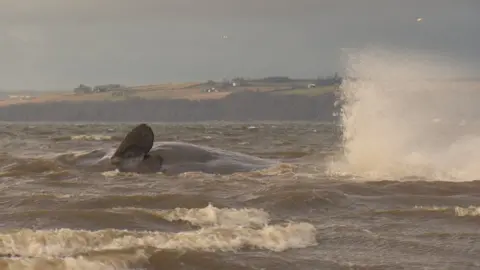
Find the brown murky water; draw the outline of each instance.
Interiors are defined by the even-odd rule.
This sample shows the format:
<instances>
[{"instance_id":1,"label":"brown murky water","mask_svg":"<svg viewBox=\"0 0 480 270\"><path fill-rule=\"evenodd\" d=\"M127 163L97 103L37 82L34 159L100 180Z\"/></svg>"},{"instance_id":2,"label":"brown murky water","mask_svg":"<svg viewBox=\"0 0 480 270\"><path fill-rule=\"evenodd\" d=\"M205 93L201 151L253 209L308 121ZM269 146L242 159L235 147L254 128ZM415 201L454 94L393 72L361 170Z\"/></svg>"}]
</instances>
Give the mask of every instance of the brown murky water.
<instances>
[{"instance_id":1,"label":"brown murky water","mask_svg":"<svg viewBox=\"0 0 480 270\"><path fill-rule=\"evenodd\" d=\"M480 181L452 182L413 178L400 180L365 179L361 181L352 175L326 173L331 157L340 153L339 136L335 125L322 123L256 123L252 124L218 123L152 125L158 140L179 140L237 151L266 158L282 159L285 164L265 171L219 176L191 172L176 176L123 174L110 167L107 158L133 125L107 124L2 124L0 128L0 206L0 269L480 269Z\"/></svg>"}]
</instances>

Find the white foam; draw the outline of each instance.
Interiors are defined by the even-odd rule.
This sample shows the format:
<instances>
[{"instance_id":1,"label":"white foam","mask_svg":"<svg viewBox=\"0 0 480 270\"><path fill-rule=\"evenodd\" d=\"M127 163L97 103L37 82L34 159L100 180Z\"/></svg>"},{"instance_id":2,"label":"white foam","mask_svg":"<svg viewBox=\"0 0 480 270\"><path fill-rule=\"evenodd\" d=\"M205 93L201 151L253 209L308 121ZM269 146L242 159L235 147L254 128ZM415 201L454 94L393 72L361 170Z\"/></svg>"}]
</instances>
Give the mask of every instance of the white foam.
<instances>
[{"instance_id":1,"label":"white foam","mask_svg":"<svg viewBox=\"0 0 480 270\"><path fill-rule=\"evenodd\" d=\"M454 214L459 217L472 216L480 216L480 207L476 206L461 207L459 206L452 207L442 206L415 206L414 209L426 211L450 212Z\"/></svg>"},{"instance_id":2,"label":"white foam","mask_svg":"<svg viewBox=\"0 0 480 270\"><path fill-rule=\"evenodd\" d=\"M210 204L204 208L196 208L192 209L184 208L176 208L172 210L158 210L139 208L115 208L112 210L121 211L136 211L148 213L165 219L169 221L186 221L192 224L205 227L206 226L241 226L258 227L265 226L269 221L269 214L263 210L251 208L236 209L230 208L217 208Z\"/></svg>"},{"instance_id":3,"label":"white foam","mask_svg":"<svg viewBox=\"0 0 480 270\"><path fill-rule=\"evenodd\" d=\"M467 216L480 216L480 207L476 206L470 206L466 208L457 206L457 207L454 208L455 214L455 215L460 217Z\"/></svg>"},{"instance_id":4,"label":"white foam","mask_svg":"<svg viewBox=\"0 0 480 270\"><path fill-rule=\"evenodd\" d=\"M89 135L75 135L70 137L71 140L90 141L108 141L112 139L112 136L106 135L98 135L93 134Z\"/></svg>"},{"instance_id":5,"label":"white foam","mask_svg":"<svg viewBox=\"0 0 480 270\"><path fill-rule=\"evenodd\" d=\"M114 170L109 171L105 171L101 173L101 174L106 177L114 177L122 173L117 169Z\"/></svg>"}]
</instances>

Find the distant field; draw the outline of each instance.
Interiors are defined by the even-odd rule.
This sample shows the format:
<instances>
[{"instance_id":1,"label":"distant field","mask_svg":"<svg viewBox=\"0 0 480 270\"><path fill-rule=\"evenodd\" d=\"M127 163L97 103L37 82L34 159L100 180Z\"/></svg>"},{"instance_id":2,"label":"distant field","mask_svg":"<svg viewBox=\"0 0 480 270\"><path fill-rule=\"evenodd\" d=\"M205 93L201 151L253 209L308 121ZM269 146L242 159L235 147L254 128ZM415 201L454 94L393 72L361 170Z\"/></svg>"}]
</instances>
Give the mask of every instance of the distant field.
<instances>
[{"instance_id":1,"label":"distant field","mask_svg":"<svg viewBox=\"0 0 480 270\"><path fill-rule=\"evenodd\" d=\"M59 101L112 101L136 98L149 99L186 99L193 100L216 99L221 99L234 92L241 91L248 91L271 92L275 94L288 95L299 95L316 96L324 93L333 91L337 86L321 86L313 88L301 88L290 90L277 90L288 88L288 84L274 84L252 85L243 87L231 87L221 88L217 86L218 92L205 92L204 90L211 87L204 84L196 82L188 83L175 83L146 85L129 87L126 91L126 95L121 96L117 96L110 92L82 94L77 94L73 93L73 89L69 91L44 92L31 99L5 98L0 101L0 106L5 106L23 103L41 103Z\"/></svg>"},{"instance_id":2,"label":"distant field","mask_svg":"<svg viewBox=\"0 0 480 270\"><path fill-rule=\"evenodd\" d=\"M200 84L202 83L181 83L177 84L173 83L165 84L139 86L129 87L125 96L116 96L111 92L80 94L73 93L73 90L67 91L44 92L30 99L6 98L0 101L0 106L5 106L24 103L39 103L59 101L108 101L123 100L131 98L154 99L188 99L192 100L215 99L220 99L236 91L242 91L246 90L257 91L271 91L275 89L269 86L257 87L229 87L218 92L204 92L205 89L210 87Z\"/></svg>"}]
</instances>

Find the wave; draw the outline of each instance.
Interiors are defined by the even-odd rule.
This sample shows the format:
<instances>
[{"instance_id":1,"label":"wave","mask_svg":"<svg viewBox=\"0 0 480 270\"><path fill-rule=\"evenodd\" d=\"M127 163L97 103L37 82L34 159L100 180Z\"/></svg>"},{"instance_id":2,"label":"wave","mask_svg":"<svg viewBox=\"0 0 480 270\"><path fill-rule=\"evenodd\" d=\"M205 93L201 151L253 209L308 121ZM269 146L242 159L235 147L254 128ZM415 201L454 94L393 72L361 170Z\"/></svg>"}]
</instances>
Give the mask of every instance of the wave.
<instances>
[{"instance_id":1,"label":"wave","mask_svg":"<svg viewBox=\"0 0 480 270\"><path fill-rule=\"evenodd\" d=\"M417 210L426 211L436 211L443 212L452 213L456 216L460 217L471 216L480 216L480 207L476 206L472 206L464 207L457 206L453 207L431 206L425 207L427 206L417 206L413 209Z\"/></svg>"},{"instance_id":2,"label":"wave","mask_svg":"<svg viewBox=\"0 0 480 270\"><path fill-rule=\"evenodd\" d=\"M172 222L175 221L185 221L197 226L207 227L208 226L236 226L259 227L267 225L269 221L269 214L263 210L246 208L238 210L236 209L220 209L208 204L207 207L198 209L180 208L176 208L173 210L157 210L131 207L123 208L113 208L112 211L118 211L123 212L127 211L133 213L138 212L150 214Z\"/></svg>"},{"instance_id":3,"label":"wave","mask_svg":"<svg viewBox=\"0 0 480 270\"><path fill-rule=\"evenodd\" d=\"M65 136L56 137L52 138L52 140L57 141L70 141L68 140L75 141L119 141L123 138L108 135L96 134L85 134L81 135L77 135Z\"/></svg>"},{"instance_id":4,"label":"wave","mask_svg":"<svg viewBox=\"0 0 480 270\"><path fill-rule=\"evenodd\" d=\"M0 175L4 177L16 177L37 175L48 176L63 175L65 176L77 170L88 171L104 171L113 169L108 159L110 157L112 150L94 149L95 150L73 151L66 153L56 153L34 152L26 154L20 154L2 153L0 156Z\"/></svg>"},{"instance_id":5,"label":"wave","mask_svg":"<svg viewBox=\"0 0 480 270\"><path fill-rule=\"evenodd\" d=\"M197 181L206 181L210 180L219 181L218 179L229 180L240 177L244 179L248 179L254 181L262 181L262 178L273 176L287 176L296 174L297 166L293 164L283 163L279 163L265 169L257 170L246 172L237 172L230 174L218 175L194 171L190 172L186 172L175 175L175 177L188 178L201 178ZM104 171L103 170L102 175L106 177L116 177L120 175L127 176L138 176L141 174L130 172L121 172L116 169L112 170ZM156 174L163 174L161 171Z\"/></svg>"},{"instance_id":6,"label":"wave","mask_svg":"<svg viewBox=\"0 0 480 270\"><path fill-rule=\"evenodd\" d=\"M141 231L106 229L94 231L69 229L37 230L25 229L6 231L0 234L0 254L4 256L0 260L0 265L30 269L48 266L54 266L60 269L127 269L131 267L141 267L146 264L150 257L162 250L215 252L220 251L232 251L244 249L261 249L277 252L281 252L289 249L302 248L316 245L316 230L313 225L303 222L296 223L292 222L281 224L269 224L269 214L259 209L247 209L219 208L209 205L204 208L161 210L137 208L113 208L107 211L129 213L141 212L154 215L169 221L186 221L200 228L196 230L179 232Z\"/></svg>"},{"instance_id":7,"label":"wave","mask_svg":"<svg viewBox=\"0 0 480 270\"><path fill-rule=\"evenodd\" d=\"M457 217L476 217L480 216L480 207L471 205L467 207L455 206L416 206L410 209L403 209L381 210L375 211L375 213L403 214L416 213L421 214L423 218L427 213L443 213L449 215L453 215Z\"/></svg>"}]
</instances>

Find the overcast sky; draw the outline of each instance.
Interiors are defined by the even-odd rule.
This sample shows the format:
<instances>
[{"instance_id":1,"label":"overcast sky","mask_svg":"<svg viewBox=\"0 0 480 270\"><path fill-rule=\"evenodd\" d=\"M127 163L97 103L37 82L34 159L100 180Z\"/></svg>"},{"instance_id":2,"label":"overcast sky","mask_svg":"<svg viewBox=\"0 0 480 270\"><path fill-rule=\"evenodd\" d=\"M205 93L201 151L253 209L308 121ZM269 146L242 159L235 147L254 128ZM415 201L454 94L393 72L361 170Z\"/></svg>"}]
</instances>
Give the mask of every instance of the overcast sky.
<instances>
[{"instance_id":1,"label":"overcast sky","mask_svg":"<svg viewBox=\"0 0 480 270\"><path fill-rule=\"evenodd\" d=\"M476 67L480 61L480 0L261 0L78 0L74 1L48 0L0 0L0 89L70 89L81 83L91 85L107 83L140 84L230 78L234 76L255 77L277 75L296 77L315 77L341 71L341 48L363 47L371 45L401 48L430 50L451 55ZM423 17L421 24L416 21L417 17Z\"/></svg>"}]
</instances>

